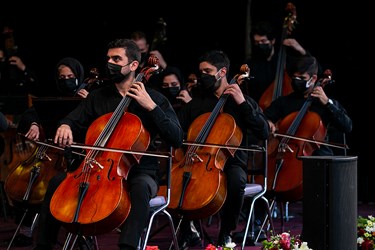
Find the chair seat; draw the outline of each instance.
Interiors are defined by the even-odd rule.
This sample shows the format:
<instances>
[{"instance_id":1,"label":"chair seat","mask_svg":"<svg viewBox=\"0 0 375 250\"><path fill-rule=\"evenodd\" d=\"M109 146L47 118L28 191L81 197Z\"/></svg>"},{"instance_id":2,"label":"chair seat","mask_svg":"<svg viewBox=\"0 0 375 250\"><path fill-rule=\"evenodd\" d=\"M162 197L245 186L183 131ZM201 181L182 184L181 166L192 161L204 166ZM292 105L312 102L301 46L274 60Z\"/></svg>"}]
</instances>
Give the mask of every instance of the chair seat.
<instances>
[{"instance_id":1,"label":"chair seat","mask_svg":"<svg viewBox=\"0 0 375 250\"><path fill-rule=\"evenodd\" d=\"M166 204L166 200L164 196L157 196L153 198L152 198L149 203L151 208L154 207L161 206L165 204Z\"/></svg>"},{"instance_id":2,"label":"chair seat","mask_svg":"<svg viewBox=\"0 0 375 250\"><path fill-rule=\"evenodd\" d=\"M251 197L256 195L263 191L263 186L259 184L253 183L248 183L247 185L246 183L245 191L244 195L248 197Z\"/></svg>"}]
</instances>

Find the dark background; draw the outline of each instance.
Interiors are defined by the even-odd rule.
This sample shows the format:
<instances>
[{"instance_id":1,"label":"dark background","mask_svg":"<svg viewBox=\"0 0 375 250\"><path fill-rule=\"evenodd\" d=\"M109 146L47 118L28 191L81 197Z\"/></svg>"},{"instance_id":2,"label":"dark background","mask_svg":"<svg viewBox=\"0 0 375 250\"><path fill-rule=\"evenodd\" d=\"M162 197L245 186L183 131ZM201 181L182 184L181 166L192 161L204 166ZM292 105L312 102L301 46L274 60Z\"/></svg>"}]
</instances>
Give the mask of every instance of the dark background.
<instances>
[{"instance_id":1,"label":"dark background","mask_svg":"<svg viewBox=\"0 0 375 250\"><path fill-rule=\"evenodd\" d=\"M132 31L142 30L152 39L158 19L162 16L167 24L167 42L161 50L168 64L180 67L186 75L197 68L196 59L205 50L214 48L224 50L232 60L231 71L234 75L245 58L245 49L250 45L246 43L246 33L248 2L243 0L235 1L115 1L107 0L98 4L92 3L88 4L68 1L40 4L35 1L3 3L0 9L0 25L12 25L19 54L28 66L35 70L47 90L49 84L54 84L54 75L56 63L64 56L73 56L82 62L87 72L93 67L103 68L105 63L106 45L110 40L120 37L128 37ZM364 14L368 8L361 3L325 1L321 0L311 1L292 1L296 7L298 23L292 35L319 60L323 67L333 70L334 85L328 88L330 97L337 99L345 106L353 121L353 132L346 136L349 147L348 155L358 156L359 201L375 201L375 195L371 188L370 183L375 171L370 157L372 148L372 123L364 121L363 114L370 119L373 112L370 102L372 93L371 85L374 79L370 66L373 45L369 37L371 30L369 26L371 15ZM268 20L280 28L280 36L287 1L275 0L253 0L250 7L251 21Z\"/></svg>"}]
</instances>

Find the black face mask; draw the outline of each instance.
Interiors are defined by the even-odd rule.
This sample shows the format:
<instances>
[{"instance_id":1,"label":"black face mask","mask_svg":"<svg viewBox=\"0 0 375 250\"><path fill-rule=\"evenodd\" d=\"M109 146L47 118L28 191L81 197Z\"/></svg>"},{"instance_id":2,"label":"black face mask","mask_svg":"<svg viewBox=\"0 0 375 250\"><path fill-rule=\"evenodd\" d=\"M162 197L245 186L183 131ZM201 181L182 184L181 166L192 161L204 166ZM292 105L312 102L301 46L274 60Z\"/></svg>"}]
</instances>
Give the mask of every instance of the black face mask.
<instances>
[{"instance_id":1,"label":"black face mask","mask_svg":"<svg viewBox=\"0 0 375 250\"><path fill-rule=\"evenodd\" d=\"M217 90L220 86L220 79L216 79L215 75L213 75L202 73L198 79L197 80L200 86L203 90L204 91L208 92L212 92L212 93Z\"/></svg>"},{"instance_id":2,"label":"black face mask","mask_svg":"<svg viewBox=\"0 0 375 250\"><path fill-rule=\"evenodd\" d=\"M294 92L302 94L310 87L310 83L312 78L311 78L308 80L304 80L300 79L292 78L291 85L294 91Z\"/></svg>"},{"instance_id":3,"label":"black face mask","mask_svg":"<svg viewBox=\"0 0 375 250\"><path fill-rule=\"evenodd\" d=\"M165 95L171 103L175 102L175 100L178 95L180 91L180 87L178 86L176 87L174 87L162 88L162 92L164 96Z\"/></svg>"},{"instance_id":4,"label":"black face mask","mask_svg":"<svg viewBox=\"0 0 375 250\"><path fill-rule=\"evenodd\" d=\"M63 94L72 95L74 95L76 91L78 88L78 79L76 78L72 78L68 79L58 79L58 83L57 81L58 86L57 86L59 91Z\"/></svg>"},{"instance_id":5,"label":"black face mask","mask_svg":"<svg viewBox=\"0 0 375 250\"><path fill-rule=\"evenodd\" d=\"M123 66L111 63L107 63L107 75L110 80L115 83L118 83L122 81L129 76L129 74L125 75L124 76L121 72L122 67L129 65L129 64Z\"/></svg>"},{"instance_id":6,"label":"black face mask","mask_svg":"<svg viewBox=\"0 0 375 250\"><path fill-rule=\"evenodd\" d=\"M272 44L258 44L253 47L253 56L256 58L260 59L264 59L264 60L268 58L271 54L272 50Z\"/></svg>"}]
</instances>

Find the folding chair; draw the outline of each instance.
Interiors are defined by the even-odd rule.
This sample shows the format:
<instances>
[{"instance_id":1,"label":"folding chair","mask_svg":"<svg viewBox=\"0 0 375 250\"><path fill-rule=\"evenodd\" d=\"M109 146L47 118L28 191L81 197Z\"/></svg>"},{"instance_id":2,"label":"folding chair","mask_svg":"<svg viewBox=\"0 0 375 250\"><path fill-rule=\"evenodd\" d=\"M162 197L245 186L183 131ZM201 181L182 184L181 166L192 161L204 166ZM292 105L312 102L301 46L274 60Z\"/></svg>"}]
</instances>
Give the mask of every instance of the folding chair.
<instances>
[{"instance_id":1,"label":"folding chair","mask_svg":"<svg viewBox=\"0 0 375 250\"><path fill-rule=\"evenodd\" d=\"M151 230L154 223L155 215L166 215L168 220L172 236L173 243L175 250L179 249L177 237L176 232L171 214L167 210L170 200L171 175L172 161L172 157L170 157L165 165L166 165L166 186L165 191L167 192L163 195L159 193L158 195L150 200L150 205L151 211L148 225L146 226L145 231L140 240L139 244L138 249L145 250L149 239ZM172 147L169 147L169 151L172 156Z\"/></svg>"},{"instance_id":2,"label":"folding chair","mask_svg":"<svg viewBox=\"0 0 375 250\"><path fill-rule=\"evenodd\" d=\"M84 236L76 234L75 234L69 232L65 241L62 249L65 250L69 249L71 250L75 249L75 246L80 242L81 246L80 244L79 249L91 249L91 244L90 246L89 240L92 240L95 248L95 250L99 250L99 246L98 244L97 237L95 236ZM70 243L72 239L74 235L74 239L72 243L70 245ZM81 241L78 240L81 239Z\"/></svg>"},{"instance_id":3,"label":"folding chair","mask_svg":"<svg viewBox=\"0 0 375 250\"><path fill-rule=\"evenodd\" d=\"M266 206L268 220L270 224L270 229L273 234L274 230L271 213L271 208L269 204L268 200L265 196L267 189L267 140L266 140L263 147L257 147L262 155L261 162L254 164L254 155L258 152L253 152L253 156L249 157L249 166L248 170L251 181L246 185L244 195L245 199L250 199L250 206L249 211L246 217L246 225L242 242L241 249L244 249L245 247L247 237L250 227L250 223L253 227L254 215L254 207L255 203L258 199L263 201ZM261 176L263 180L259 183L255 182L255 176L257 175ZM255 238L253 242L257 242L261 233L261 229ZM252 229L252 235L254 232Z\"/></svg>"}]
</instances>

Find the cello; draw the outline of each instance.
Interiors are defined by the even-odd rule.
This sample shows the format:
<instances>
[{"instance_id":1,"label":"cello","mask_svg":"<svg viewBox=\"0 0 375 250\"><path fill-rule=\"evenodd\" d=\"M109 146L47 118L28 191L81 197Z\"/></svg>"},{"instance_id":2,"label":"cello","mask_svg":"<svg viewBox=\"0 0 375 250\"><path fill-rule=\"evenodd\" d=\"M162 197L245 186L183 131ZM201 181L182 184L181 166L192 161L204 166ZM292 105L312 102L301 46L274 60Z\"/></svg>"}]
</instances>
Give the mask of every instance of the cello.
<instances>
[{"instance_id":1,"label":"cello","mask_svg":"<svg viewBox=\"0 0 375 250\"><path fill-rule=\"evenodd\" d=\"M241 143L243 135L241 130L236 124L234 118L230 115L221 111L228 98L228 94L222 94L212 112L205 113L197 117L190 126L187 133L187 141L195 141L195 145L189 145L183 158L172 165L171 180L171 199L168 208L174 212L181 213L188 219L202 219L218 212L223 205L227 195L226 178L223 171L226 160L230 157L234 156L236 149ZM249 69L246 64L241 66L241 73L247 77L249 74ZM234 84L241 75L239 74L233 78L229 84ZM222 145L222 147L211 147L208 145ZM209 185L203 186L202 180ZM198 146L203 144L207 146Z\"/></svg>"},{"instance_id":2,"label":"cello","mask_svg":"<svg viewBox=\"0 0 375 250\"><path fill-rule=\"evenodd\" d=\"M292 92L293 90L291 86L291 81L289 76L285 73L286 59L286 46L281 45L278 55L278 59L275 80L264 92L259 100L259 106L264 110L269 106L272 101L276 99L280 96L286 95ZM292 3L288 3L286 9L288 14L285 18L282 31L281 42L285 40L290 34L294 27L294 23L296 22L296 8Z\"/></svg>"},{"instance_id":3,"label":"cello","mask_svg":"<svg viewBox=\"0 0 375 250\"><path fill-rule=\"evenodd\" d=\"M126 180L132 165L139 162L142 156L141 154L125 154L109 150L99 150L99 148L115 148L136 151L146 151L150 142L150 134L144 127L139 117L126 111L132 99L126 94L121 100L115 111L101 116L94 121L89 127L86 135L85 144L93 147L87 151L85 158L77 169L67 175L53 194L50 204L50 211L54 218L60 221L68 231L75 234L90 235L96 235L105 233L118 228L126 219L131 209L130 198ZM149 58L149 63L154 63L155 67L145 67L135 78L134 82L146 79L158 69L158 58Z\"/></svg>"},{"instance_id":4,"label":"cello","mask_svg":"<svg viewBox=\"0 0 375 250\"><path fill-rule=\"evenodd\" d=\"M271 144L268 160L268 174L270 177L267 184L268 188L278 194L281 199L291 201L302 199L302 161L298 157L312 155L313 151L320 147L320 141L324 141L327 131L319 115L315 112L309 111L313 98L310 94L299 111L291 113L282 119L278 125L279 131L278 135L285 134L276 147ZM323 86L332 81L329 75L317 81L314 87L319 86ZM300 138L307 138L305 140ZM330 72L328 69L326 72Z\"/></svg>"},{"instance_id":5,"label":"cello","mask_svg":"<svg viewBox=\"0 0 375 250\"><path fill-rule=\"evenodd\" d=\"M55 149L47 147L42 145L43 146L37 146L32 148L33 150L30 156L26 159L18 163L11 171L7 177L4 186L5 191L9 199L14 202L27 202L28 205L37 205L43 202L49 180L60 171L64 171L66 168L66 164L63 153L60 152Z\"/></svg>"},{"instance_id":6,"label":"cello","mask_svg":"<svg viewBox=\"0 0 375 250\"><path fill-rule=\"evenodd\" d=\"M17 127L10 127L5 131L0 134L0 138L4 143L4 150L0 158L0 163L1 169L0 180L5 181L8 176L20 163L24 161L32 155L36 147L36 145L26 140L17 134Z\"/></svg>"}]
</instances>

